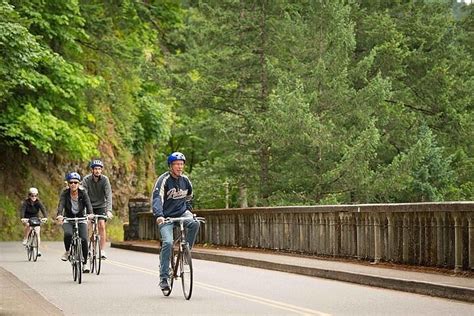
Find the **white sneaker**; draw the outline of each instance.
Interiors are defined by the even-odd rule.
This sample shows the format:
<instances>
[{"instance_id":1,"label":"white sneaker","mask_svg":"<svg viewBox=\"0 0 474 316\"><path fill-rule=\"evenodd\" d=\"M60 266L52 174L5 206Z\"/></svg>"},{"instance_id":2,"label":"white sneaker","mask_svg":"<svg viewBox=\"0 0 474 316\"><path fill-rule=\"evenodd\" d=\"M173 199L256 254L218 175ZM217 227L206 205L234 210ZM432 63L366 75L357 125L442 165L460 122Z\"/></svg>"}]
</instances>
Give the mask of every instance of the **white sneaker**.
<instances>
[{"instance_id":1,"label":"white sneaker","mask_svg":"<svg viewBox=\"0 0 474 316\"><path fill-rule=\"evenodd\" d=\"M69 251L67 251L62 255L61 260L63 261L67 261L69 256Z\"/></svg>"},{"instance_id":2,"label":"white sneaker","mask_svg":"<svg viewBox=\"0 0 474 316\"><path fill-rule=\"evenodd\" d=\"M107 255L106 255L105 251L101 251L101 259L103 260L107 259Z\"/></svg>"},{"instance_id":3,"label":"white sneaker","mask_svg":"<svg viewBox=\"0 0 474 316\"><path fill-rule=\"evenodd\" d=\"M22 244L24 246L26 246L27 242L27 239L23 239Z\"/></svg>"}]
</instances>

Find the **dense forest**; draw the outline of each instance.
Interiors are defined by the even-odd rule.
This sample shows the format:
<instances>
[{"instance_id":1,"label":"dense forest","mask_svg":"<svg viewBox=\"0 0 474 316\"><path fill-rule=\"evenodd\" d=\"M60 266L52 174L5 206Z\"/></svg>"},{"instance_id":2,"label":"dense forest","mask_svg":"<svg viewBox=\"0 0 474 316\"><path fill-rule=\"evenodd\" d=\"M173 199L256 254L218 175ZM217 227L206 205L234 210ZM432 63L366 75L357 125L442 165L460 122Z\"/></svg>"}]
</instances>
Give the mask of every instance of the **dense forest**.
<instances>
[{"instance_id":1,"label":"dense forest","mask_svg":"<svg viewBox=\"0 0 474 316\"><path fill-rule=\"evenodd\" d=\"M115 210L124 217L128 198L148 195L156 176L167 169L165 161L168 153L178 150L187 156L187 172L195 186L195 207L202 208L289 205L474 200L474 6L460 1L422 1L228 0L215 1L209 0L0 0L0 205L3 228L7 217L13 217L29 186L37 186L52 213L67 170L88 173L87 162L99 156L106 163L105 172L112 180Z\"/></svg>"}]
</instances>

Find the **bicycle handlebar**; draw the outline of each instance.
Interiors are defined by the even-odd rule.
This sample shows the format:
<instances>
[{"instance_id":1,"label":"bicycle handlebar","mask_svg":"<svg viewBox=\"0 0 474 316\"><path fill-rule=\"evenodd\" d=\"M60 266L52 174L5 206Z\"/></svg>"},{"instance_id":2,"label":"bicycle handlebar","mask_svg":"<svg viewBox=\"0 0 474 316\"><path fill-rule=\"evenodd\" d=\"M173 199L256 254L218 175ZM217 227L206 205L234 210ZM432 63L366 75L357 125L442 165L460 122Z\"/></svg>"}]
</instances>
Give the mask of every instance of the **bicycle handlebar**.
<instances>
[{"instance_id":1,"label":"bicycle handlebar","mask_svg":"<svg viewBox=\"0 0 474 316\"><path fill-rule=\"evenodd\" d=\"M75 217L73 218L63 217L63 221L66 222L79 222L86 221L87 219L87 217Z\"/></svg>"},{"instance_id":2,"label":"bicycle handlebar","mask_svg":"<svg viewBox=\"0 0 474 316\"><path fill-rule=\"evenodd\" d=\"M108 216L96 214L93 215L94 219L100 218L107 219L108 219Z\"/></svg>"},{"instance_id":3,"label":"bicycle handlebar","mask_svg":"<svg viewBox=\"0 0 474 316\"><path fill-rule=\"evenodd\" d=\"M187 216L183 217L171 218L172 217L165 218L164 223L171 223L180 222L186 220L193 219L191 220L202 222L200 223L205 223L205 218L203 217L197 217L194 213L193 216Z\"/></svg>"},{"instance_id":4,"label":"bicycle handlebar","mask_svg":"<svg viewBox=\"0 0 474 316\"><path fill-rule=\"evenodd\" d=\"M32 217L30 218L22 218L21 221L23 223L27 223L31 220L29 219L35 218L39 219L41 224L43 224L47 222L48 220L48 218L44 217L45 218Z\"/></svg>"}]
</instances>

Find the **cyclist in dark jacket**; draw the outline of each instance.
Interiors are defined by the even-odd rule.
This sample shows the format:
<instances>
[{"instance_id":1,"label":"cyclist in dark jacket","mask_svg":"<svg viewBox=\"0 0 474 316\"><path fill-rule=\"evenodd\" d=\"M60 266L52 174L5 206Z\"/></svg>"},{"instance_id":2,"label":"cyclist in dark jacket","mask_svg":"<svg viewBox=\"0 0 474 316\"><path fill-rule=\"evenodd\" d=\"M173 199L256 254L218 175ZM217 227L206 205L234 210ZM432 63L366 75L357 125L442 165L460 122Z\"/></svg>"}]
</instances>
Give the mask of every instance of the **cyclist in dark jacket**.
<instances>
[{"instance_id":1,"label":"cyclist in dark jacket","mask_svg":"<svg viewBox=\"0 0 474 316\"><path fill-rule=\"evenodd\" d=\"M62 224L64 232L64 243L66 251L60 259L67 262L73 233L73 223L63 223L63 217L84 217L88 214L92 214L93 212L92 206L89 197L84 189L79 188L81 177L78 173L72 172L67 175L66 179L69 187L61 192L56 218L60 224ZM82 248L84 260L83 272L88 273L89 271L86 265L87 260L88 248L87 223L79 223L79 235L82 240Z\"/></svg>"},{"instance_id":2,"label":"cyclist in dark jacket","mask_svg":"<svg viewBox=\"0 0 474 316\"><path fill-rule=\"evenodd\" d=\"M187 230L186 238L190 248L193 246L200 226L199 222L193 220L191 211L193 207L191 203L193 195L192 185L188 177L183 174L184 166L186 159L183 153L175 152L168 157L168 161L169 170L160 176L156 182L153 189L152 204L152 210L160 229L161 241L162 242L160 256L160 288L164 291L169 290L168 278L171 249L173 240L173 223L164 223L165 217L183 217L190 216L189 220L183 221Z\"/></svg>"},{"instance_id":3,"label":"cyclist in dark jacket","mask_svg":"<svg viewBox=\"0 0 474 316\"><path fill-rule=\"evenodd\" d=\"M30 229L29 224L29 219L33 217L38 217L40 211L45 219L46 219L48 215L45 207L41 201L40 201L38 196L39 192L37 188L31 187L28 193L28 198L23 201L20 212L20 216L21 220L24 225L24 238L22 244L26 246L27 238ZM38 247L40 243L40 226L37 226L34 228L37 232L38 236ZM42 256L40 252L38 252L38 256Z\"/></svg>"}]
</instances>

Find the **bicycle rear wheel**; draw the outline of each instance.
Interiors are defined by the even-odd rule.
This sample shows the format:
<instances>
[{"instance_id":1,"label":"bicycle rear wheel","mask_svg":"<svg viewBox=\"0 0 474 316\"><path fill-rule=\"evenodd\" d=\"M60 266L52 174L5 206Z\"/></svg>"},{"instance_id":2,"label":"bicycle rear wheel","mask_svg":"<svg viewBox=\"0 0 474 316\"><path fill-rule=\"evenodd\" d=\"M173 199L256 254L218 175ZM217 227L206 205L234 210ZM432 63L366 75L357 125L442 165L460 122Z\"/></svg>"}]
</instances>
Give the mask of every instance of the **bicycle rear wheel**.
<instances>
[{"instance_id":1,"label":"bicycle rear wheel","mask_svg":"<svg viewBox=\"0 0 474 316\"><path fill-rule=\"evenodd\" d=\"M179 263L180 273L182 284L183 293L186 300L188 300L191 298L193 287L193 271L191 253L188 245L183 245L183 251L181 255L181 259Z\"/></svg>"},{"instance_id":2,"label":"bicycle rear wheel","mask_svg":"<svg viewBox=\"0 0 474 316\"><path fill-rule=\"evenodd\" d=\"M96 274L99 275L101 270L101 264L102 258L100 242L100 237L101 236L97 235L95 237L95 243L94 243L96 258Z\"/></svg>"},{"instance_id":3,"label":"bicycle rear wheel","mask_svg":"<svg viewBox=\"0 0 474 316\"><path fill-rule=\"evenodd\" d=\"M38 236L36 232L36 231L33 230L31 242L31 246L32 256L33 261L36 262L38 257Z\"/></svg>"},{"instance_id":4,"label":"bicycle rear wheel","mask_svg":"<svg viewBox=\"0 0 474 316\"><path fill-rule=\"evenodd\" d=\"M76 245L76 259L75 257L76 265L77 277L77 281L80 285L82 282L82 262L83 258L82 253L82 241L79 239L78 238Z\"/></svg>"}]
</instances>

